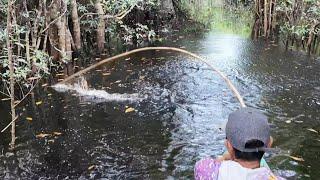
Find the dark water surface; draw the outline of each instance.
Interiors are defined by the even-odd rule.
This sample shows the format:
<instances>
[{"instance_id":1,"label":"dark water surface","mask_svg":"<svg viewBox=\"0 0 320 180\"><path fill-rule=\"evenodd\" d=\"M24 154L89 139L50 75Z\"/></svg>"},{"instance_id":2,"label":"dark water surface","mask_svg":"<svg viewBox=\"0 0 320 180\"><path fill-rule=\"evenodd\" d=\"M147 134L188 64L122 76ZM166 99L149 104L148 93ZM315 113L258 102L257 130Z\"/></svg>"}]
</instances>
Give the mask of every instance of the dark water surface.
<instances>
[{"instance_id":1,"label":"dark water surface","mask_svg":"<svg viewBox=\"0 0 320 180\"><path fill-rule=\"evenodd\" d=\"M222 80L202 63L193 61L189 58L180 54L153 51L137 54L127 59L120 60L115 63L107 64L75 80L86 79L91 91L77 91L59 92L49 87L37 89L34 95L30 97L29 102L19 109L21 116L18 122L17 150L14 154L6 150L9 142L9 133L0 135L0 179L151 179L192 178L194 162L204 157L221 155L225 150L223 144L225 136L223 130L228 114L240 106ZM294 179L317 179L320 175L320 139L319 135L320 127L320 62L300 53L286 52L280 47L262 42L254 42L248 39L232 35L213 33L208 33L202 36L185 35L167 44L176 47L183 47L204 57L212 64L227 74L237 87L249 106L258 108L267 114L272 125L275 146L281 149L280 153L271 155L267 159L270 165L278 174ZM1 127L4 127L9 118L7 103L0 102ZM304 158L302 162L293 160L288 155ZM40 133L51 134L44 138L36 138ZM124 113L130 106L137 111ZM32 121L24 120L28 117L32 117Z\"/></svg>"}]
</instances>

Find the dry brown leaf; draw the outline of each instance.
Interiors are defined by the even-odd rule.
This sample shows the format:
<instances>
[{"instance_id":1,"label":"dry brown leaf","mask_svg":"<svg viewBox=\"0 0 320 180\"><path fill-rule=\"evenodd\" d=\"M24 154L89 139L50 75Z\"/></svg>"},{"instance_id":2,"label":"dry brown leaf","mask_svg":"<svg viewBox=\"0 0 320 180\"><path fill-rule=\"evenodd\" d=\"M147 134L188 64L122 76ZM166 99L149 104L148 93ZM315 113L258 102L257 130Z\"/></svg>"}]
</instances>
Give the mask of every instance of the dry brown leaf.
<instances>
[{"instance_id":1,"label":"dry brown leaf","mask_svg":"<svg viewBox=\"0 0 320 180\"><path fill-rule=\"evenodd\" d=\"M58 136L62 135L62 133L60 132L53 132L53 135Z\"/></svg>"},{"instance_id":2,"label":"dry brown leaf","mask_svg":"<svg viewBox=\"0 0 320 180\"><path fill-rule=\"evenodd\" d=\"M35 136L38 138L43 138L51 136L51 134L50 134L41 133Z\"/></svg>"},{"instance_id":3,"label":"dry brown leaf","mask_svg":"<svg viewBox=\"0 0 320 180\"><path fill-rule=\"evenodd\" d=\"M303 162L304 160L304 159L300 157L290 156L289 157L296 161L300 161Z\"/></svg>"},{"instance_id":4,"label":"dry brown leaf","mask_svg":"<svg viewBox=\"0 0 320 180\"><path fill-rule=\"evenodd\" d=\"M42 101L38 101L37 103L36 101L36 105L41 105L42 103Z\"/></svg>"},{"instance_id":5,"label":"dry brown leaf","mask_svg":"<svg viewBox=\"0 0 320 180\"><path fill-rule=\"evenodd\" d=\"M125 113L129 113L135 111L135 109L130 107L126 109L125 112Z\"/></svg>"}]
</instances>

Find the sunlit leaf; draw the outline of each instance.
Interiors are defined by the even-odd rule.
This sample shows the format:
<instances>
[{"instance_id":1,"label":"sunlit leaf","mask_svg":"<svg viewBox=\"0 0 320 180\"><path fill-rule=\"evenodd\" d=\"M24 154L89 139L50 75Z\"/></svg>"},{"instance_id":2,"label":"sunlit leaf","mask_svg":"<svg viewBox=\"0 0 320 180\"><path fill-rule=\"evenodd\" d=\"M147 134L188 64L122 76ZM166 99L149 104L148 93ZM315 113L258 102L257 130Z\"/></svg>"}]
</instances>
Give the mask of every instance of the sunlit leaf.
<instances>
[{"instance_id":1,"label":"sunlit leaf","mask_svg":"<svg viewBox=\"0 0 320 180\"><path fill-rule=\"evenodd\" d=\"M317 133L319 132L311 128L310 128L306 130L316 133Z\"/></svg>"},{"instance_id":2,"label":"sunlit leaf","mask_svg":"<svg viewBox=\"0 0 320 180\"><path fill-rule=\"evenodd\" d=\"M89 172L90 171L94 169L95 167L95 165L92 165L88 167Z\"/></svg>"},{"instance_id":3,"label":"sunlit leaf","mask_svg":"<svg viewBox=\"0 0 320 180\"><path fill-rule=\"evenodd\" d=\"M51 136L51 134L50 134L41 133L35 136L38 138L43 138Z\"/></svg>"},{"instance_id":4,"label":"sunlit leaf","mask_svg":"<svg viewBox=\"0 0 320 180\"><path fill-rule=\"evenodd\" d=\"M42 103L42 101L38 101L37 103L36 101L36 105L41 105Z\"/></svg>"},{"instance_id":5,"label":"sunlit leaf","mask_svg":"<svg viewBox=\"0 0 320 180\"><path fill-rule=\"evenodd\" d=\"M106 76L108 76L112 74L110 73L104 73L101 75Z\"/></svg>"},{"instance_id":6,"label":"sunlit leaf","mask_svg":"<svg viewBox=\"0 0 320 180\"><path fill-rule=\"evenodd\" d=\"M62 135L62 133L60 132L53 132L53 135L58 136Z\"/></svg>"},{"instance_id":7,"label":"sunlit leaf","mask_svg":"<svg viewBox=\"0 0 320 180\"><path fill-rule=\"evenodd\" d=\"M290 156L289 157L296 161L300 161L303 162L304 160L304 159L300 157Z\"/></svg>"},{"instance_id":8,"label":"sunlit leaf","mask_svg":"<svg viewBox=\"0 0 320 180\"><path fill-rule=\"evenodd\" d=\"M40 77L31 77L27 79L30 81L40 79Z\"/></svg>"},{"instance_id":9,"label":"sunlit leaf","mask_svg":"<svg viewBox=\"0 0 320 180\"><path fill-rule=\"evenodd\" d=\"M134 112L135 110L136 109L130 107L126 109L125 112L126 113Z\"/></svg>"},{"instance_id":10,"label":"sunlit leaf","mask_svg":"<svg viewBox=\"0 0 320 180\"><path fill-rule=\"evenodd\" d=\"M1 101L7 101L11 99L9 98L5 98L1 99Z\"/></svg>"},{"instance_id":11,"label":"sunlit leaf","mask_svg":"<svg viewBox=\"0 0 320 180\"><path fill-rule=\"evenodd\" d=\"M32 121L34 119L31 117L27 117L26 120L28 121Z\"/></svg>"}]
</instances>

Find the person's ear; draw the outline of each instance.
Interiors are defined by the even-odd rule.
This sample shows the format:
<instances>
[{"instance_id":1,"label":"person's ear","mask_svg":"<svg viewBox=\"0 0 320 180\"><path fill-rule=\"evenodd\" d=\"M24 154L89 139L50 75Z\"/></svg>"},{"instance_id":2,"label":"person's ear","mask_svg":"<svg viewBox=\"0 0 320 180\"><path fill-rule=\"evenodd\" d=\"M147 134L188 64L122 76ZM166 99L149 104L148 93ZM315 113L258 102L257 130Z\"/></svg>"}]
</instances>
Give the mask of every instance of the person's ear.
<instances>
[{"instance_id":1,"label":"person's ear","mask_svg":"<svg viewBox=\"0 0 320 180\"><path fill-rule=\"evenodd\" d=\"M232 146L230 141L227 139L225 141L225 145L232 159L233 159L234 155L234 150L233 146Z\"/></svg>"},{"instance_id":2,"label":"person's ear","mask_svg":"<svg viewBox=\"0 0 320 180\"><path fill-rule=\"evenodd\" d=\"M270 136L270 139L267 147L270 148L271 148L273 144L273 140L274 141L272 136Z\"/></svg>"}]
</instances>

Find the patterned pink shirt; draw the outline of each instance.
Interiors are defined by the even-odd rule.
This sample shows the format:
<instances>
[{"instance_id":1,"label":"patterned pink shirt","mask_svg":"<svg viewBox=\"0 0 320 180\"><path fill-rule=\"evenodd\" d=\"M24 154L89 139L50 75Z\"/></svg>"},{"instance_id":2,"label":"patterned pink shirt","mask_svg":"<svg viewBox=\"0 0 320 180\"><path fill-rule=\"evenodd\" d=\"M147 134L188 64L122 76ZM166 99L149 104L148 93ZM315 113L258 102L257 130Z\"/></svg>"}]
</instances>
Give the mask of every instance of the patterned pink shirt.
<instances>
[{"instance_id":1,"label":"patterned pink shirt","mask_svg":"<svg viewBox=\"0 0 320 180\"><path fill-rule=\"evenodd\" d=\"M227 180L231 179L246 180L282 180L284 179L280 177L276 177L271 171L271 170L265 167L261 167L256 169L250 169L242 167L240 164L234 161L225 161L221 162L210 158L207 158L197 162L194 169L194 176L196 180Z\"/></svg>"}]
</instances>

